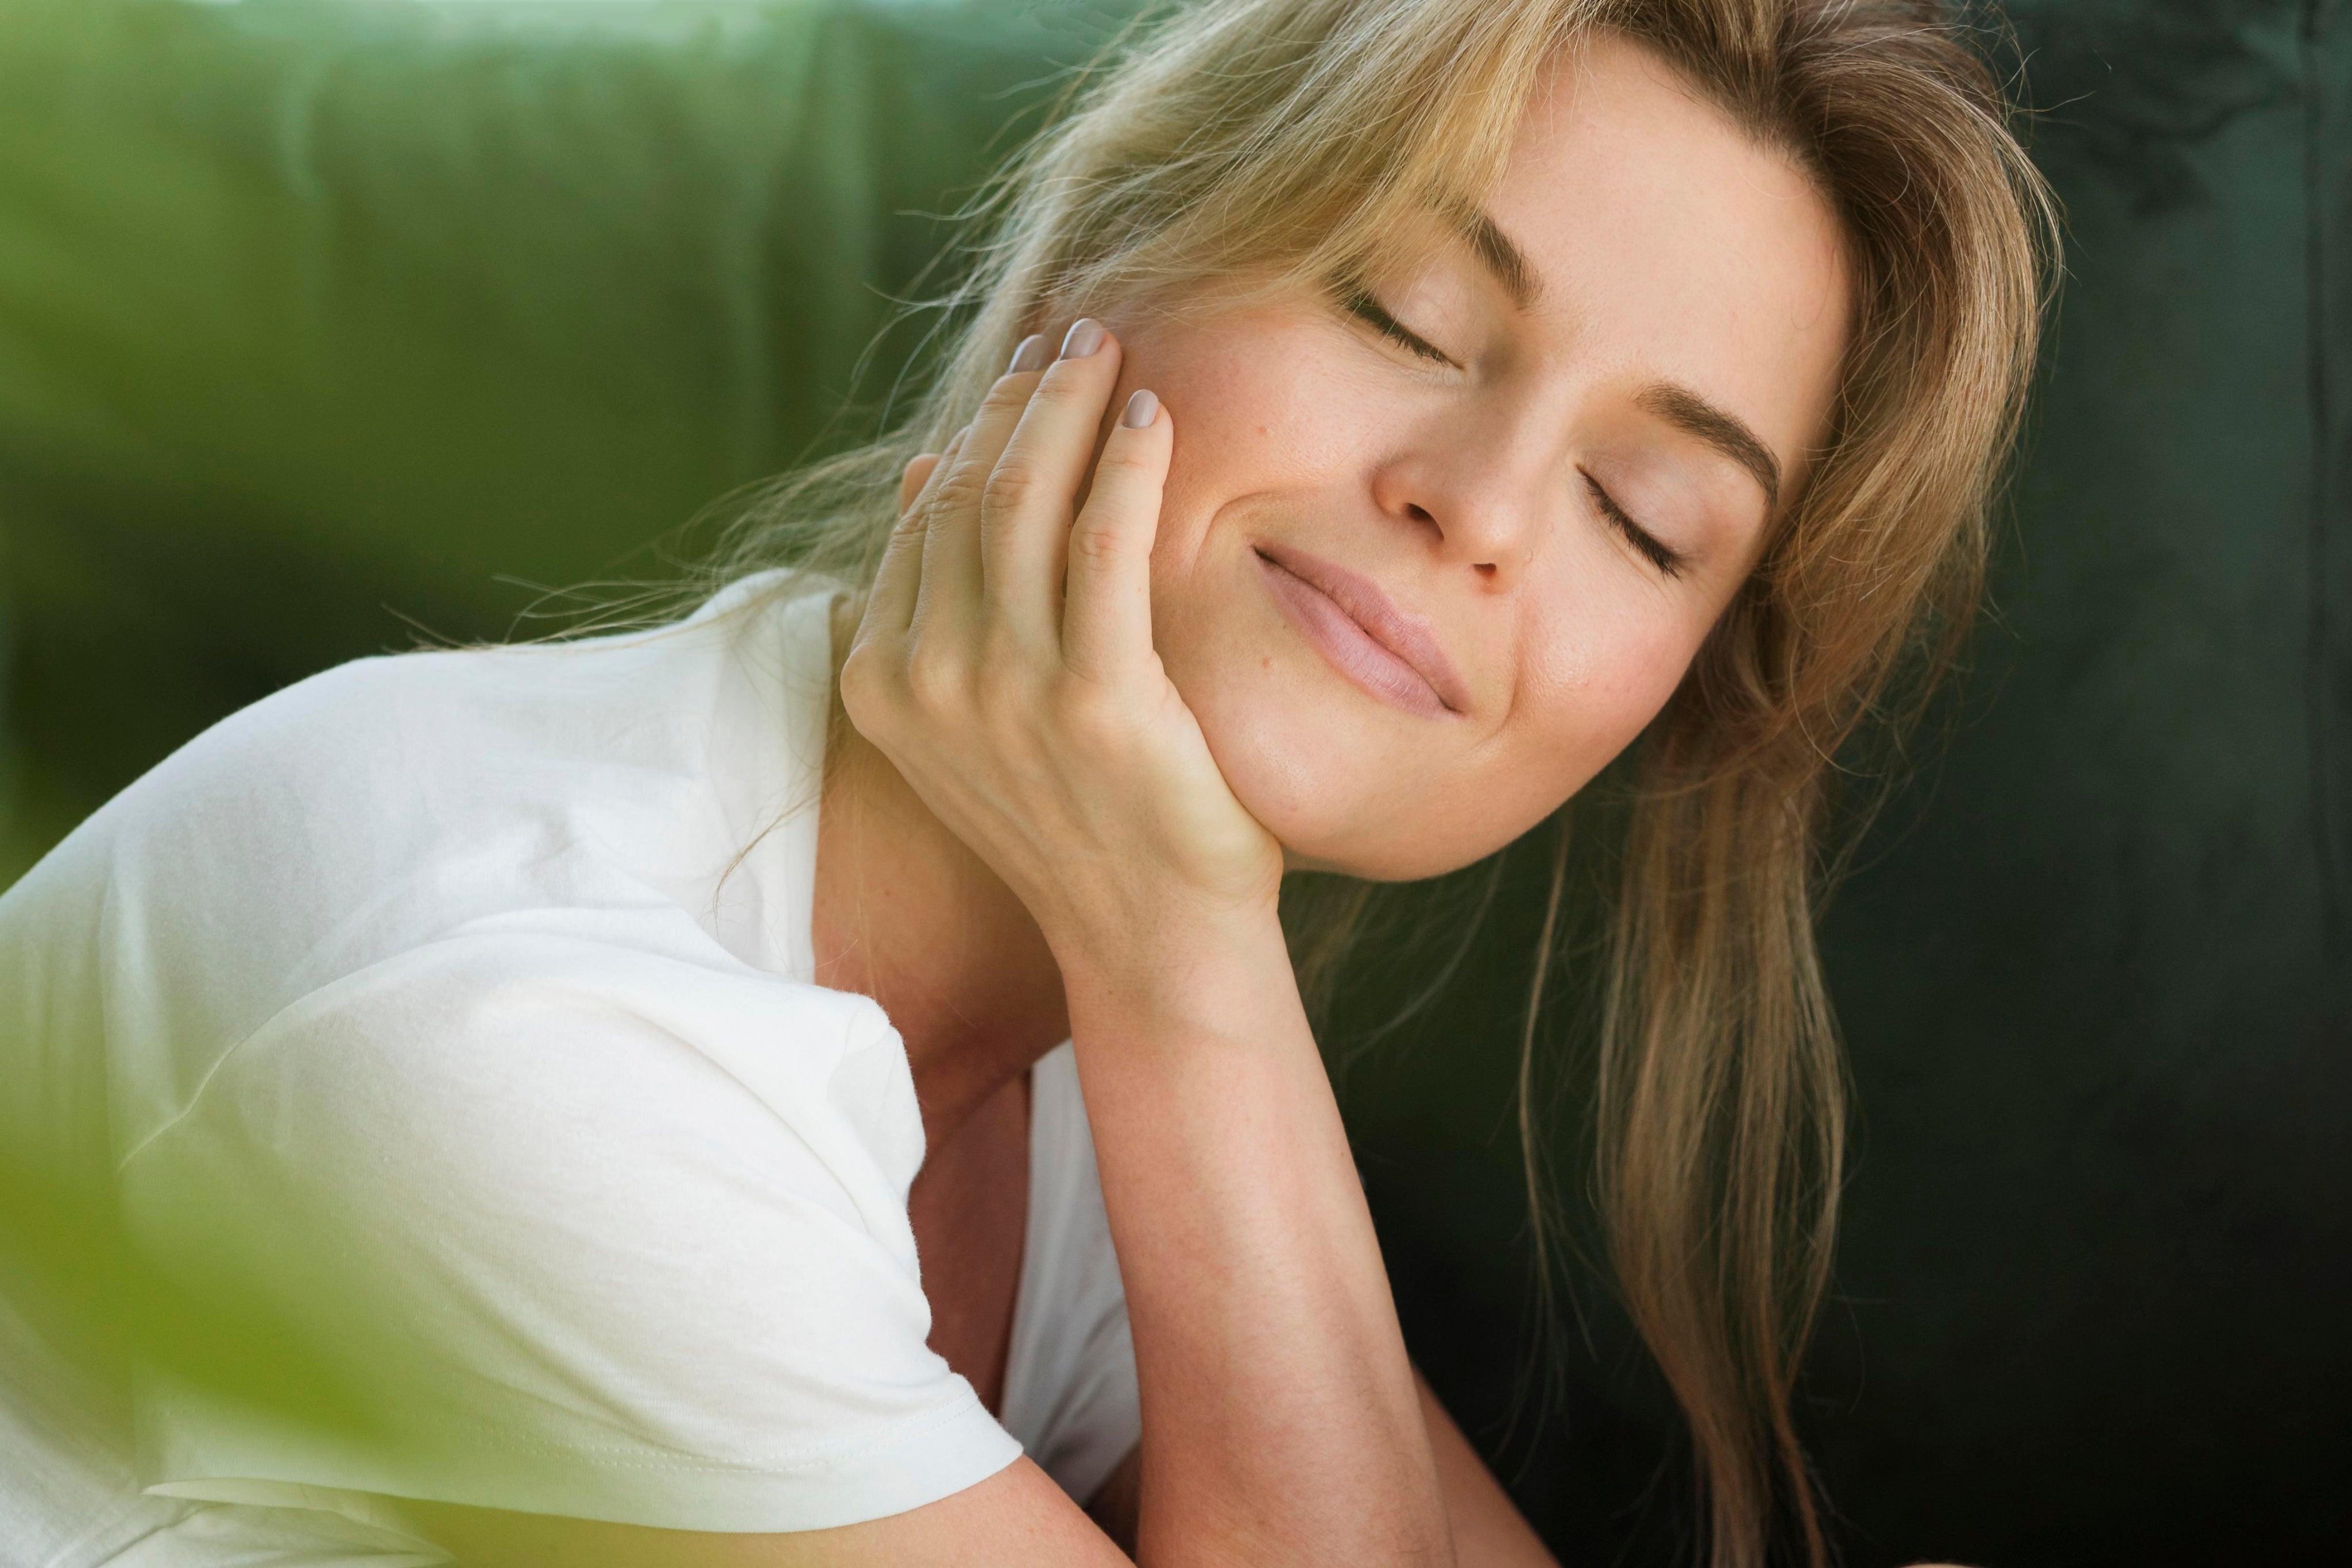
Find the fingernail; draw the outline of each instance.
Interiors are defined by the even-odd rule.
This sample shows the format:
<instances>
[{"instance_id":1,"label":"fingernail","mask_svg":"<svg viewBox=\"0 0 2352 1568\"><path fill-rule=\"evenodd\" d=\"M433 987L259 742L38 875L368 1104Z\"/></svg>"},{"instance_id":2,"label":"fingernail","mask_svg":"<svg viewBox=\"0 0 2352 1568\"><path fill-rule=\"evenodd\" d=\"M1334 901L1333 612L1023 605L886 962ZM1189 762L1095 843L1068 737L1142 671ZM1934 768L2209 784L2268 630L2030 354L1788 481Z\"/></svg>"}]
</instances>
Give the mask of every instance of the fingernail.
<instances>
[{"instance_id":1,"label":"fingernail","mask_svg":"<svg viewBox=\"0 0 2352 1568\"><path fill-rule=\"evenodd\" d=\"M1089 318L1081 318L1074 323L1064 339L1060 352L1063 359L1085 358L1091 355L1100 348L1106 337L1106 330L1098 321Z\"/></svg>"},{"instance_id":2,"label":"fingernail","mask_svg":"<svg viewBox=\"0 0 2352 1568\"><path fill-rule=\"evenodd\" d=\"M1121 423L1130 429L1140 429L1148 427L1154 422L1160 407L1159 400L1153 392L1145 389L1138 389L1130 397L1126 405L1121 419Z\"/></svg>"},{"instance_id":3,"label":"fingernail","mask_svg":"<svg viewBox=\"0 0 2352 1568\"><path fill-rule=\"evenodd\" d=\"M1043 334L1032 334L1022 340L1012 358L1006 373L1020 373L1042 369L1049 361L1048 340Z\"/></svg>"}]
</instances>

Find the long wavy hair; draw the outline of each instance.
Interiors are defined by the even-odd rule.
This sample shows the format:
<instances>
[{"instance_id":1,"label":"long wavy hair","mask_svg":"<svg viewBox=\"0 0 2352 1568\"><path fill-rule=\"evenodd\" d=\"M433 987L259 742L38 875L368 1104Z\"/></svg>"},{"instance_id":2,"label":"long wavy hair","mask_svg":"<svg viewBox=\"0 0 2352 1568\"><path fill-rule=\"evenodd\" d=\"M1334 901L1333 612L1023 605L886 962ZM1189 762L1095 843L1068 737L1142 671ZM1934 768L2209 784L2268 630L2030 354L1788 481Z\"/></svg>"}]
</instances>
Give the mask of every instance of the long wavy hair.
<instances>
[{"instance_id":1,"label":"long wavy hair","mask_svg":"<svg viewBox=\"0 0 2352 1568\"><path fill-rule=\"evenodd\" d=\"M1783 1542L1818 1565L1828 1552L1790 1406L1801 1351L1829 1278L1845 1141L1843 1061L1816 949L1814 915L1837 859L1824 841L1839 758L1867 731L1899 735L1955 656L1979 600L1990 509L2018 425L2057 250L2055 204L2011 131L2013 110L1960 17L1912 0L1200 0L1130 30L1072 83L1054 117L971 205L962 277L944 298L935 371L906 418L881 440L778 481L753 501L723 572L792 563L858 585L870 580L894 516L898 472L970 420L1019 339L1052 316L1184 307L1206 285L1313 286L1406 262L1428 203L1478 198L1497 182L1533 88L1555 54L1606 31L1646 45L1749 133L1807 170L1844 225L1855 319L1826 449L1672 699L1623 765L1632 777L1600 985L1593 1187L1622 1296L1689 1423L1706 1558L1717 1568L1753 1568ZM1539 1270L1548 1288L1557 1250L1534 1109L1539 998L1565 933L1566 807L1552 824L1551 880L1521 1049L1520 1130ZM1319 899L1293 927L1294 954L1310 994L1342 963L1372 894L1360 883Z\"/></svg>"}]
</instances>

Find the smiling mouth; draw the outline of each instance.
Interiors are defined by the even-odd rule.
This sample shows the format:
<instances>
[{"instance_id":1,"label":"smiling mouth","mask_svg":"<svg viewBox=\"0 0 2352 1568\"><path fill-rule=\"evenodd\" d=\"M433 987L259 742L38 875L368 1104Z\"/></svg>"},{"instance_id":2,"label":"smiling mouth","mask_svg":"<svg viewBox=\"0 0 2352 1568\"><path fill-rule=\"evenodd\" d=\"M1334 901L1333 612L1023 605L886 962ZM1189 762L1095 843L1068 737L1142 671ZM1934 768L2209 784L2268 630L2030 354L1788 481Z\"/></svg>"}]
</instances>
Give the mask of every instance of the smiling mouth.
<instances>
[{"instance_id":1,"label":"smiling mouth","mask_svg":"<svg viewBox=\"0 0 2352 1568\"><path fill-rule=\"evenodd\" d=\"M1435 639L1395 606L1376 584L1333 564L1280 546L1260 543L1252 546L1270 593L1288 621L1341 674L1372 696L1403 711L1430 718L1466 712L1467 693Z\"/></svg>"}]
</instances>

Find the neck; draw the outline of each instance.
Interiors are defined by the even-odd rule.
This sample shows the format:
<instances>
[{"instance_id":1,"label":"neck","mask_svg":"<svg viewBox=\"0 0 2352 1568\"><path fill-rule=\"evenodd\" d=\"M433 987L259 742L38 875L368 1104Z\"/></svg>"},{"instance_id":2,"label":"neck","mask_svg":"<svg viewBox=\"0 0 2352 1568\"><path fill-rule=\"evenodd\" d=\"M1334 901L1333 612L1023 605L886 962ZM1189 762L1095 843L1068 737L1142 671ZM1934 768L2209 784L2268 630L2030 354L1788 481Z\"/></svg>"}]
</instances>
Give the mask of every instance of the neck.
<instances>
[{"instance_id":1,"label":"neck","mask_svg":"<svg viewBox=\"0 0 2352 1568\"><path fill-rule=\"evenodd\" d=\"M1040 931L1013 892L927 809L893 766L836 712L820 804L813 935L818 984L869 996L881 1005L905 1042L929 1150L944 1148L977 1109L1069 1034L1061 974Z\"/></svg>"}]
</instances>

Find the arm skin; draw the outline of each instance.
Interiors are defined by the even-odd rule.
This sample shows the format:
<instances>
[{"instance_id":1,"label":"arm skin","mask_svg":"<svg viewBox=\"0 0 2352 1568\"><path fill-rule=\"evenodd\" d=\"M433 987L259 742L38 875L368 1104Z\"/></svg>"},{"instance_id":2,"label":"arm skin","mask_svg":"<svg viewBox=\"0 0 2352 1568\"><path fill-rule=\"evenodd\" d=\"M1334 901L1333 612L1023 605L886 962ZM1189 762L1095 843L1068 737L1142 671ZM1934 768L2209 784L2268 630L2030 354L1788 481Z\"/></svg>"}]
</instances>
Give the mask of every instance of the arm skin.
<instances>
[{"instance_id":1,"label":"arm skin","mask_svg":"<svg viewBox=\"0 0 2352 1568\"><path fill-rule=\"evenodd\" d=\"M1079 1070L1134 1331L1143 1416L1137 1560L1148 1563L1242 1560L1360 1564L1450 1562L1454 1556L1437 1468L1351 1152L1276 928L1224 927L1204 919L1187 928L1164 924L1150 943L1063 953Z\"/></svg>"},{"instance_id":2,"label":"arm skin","mask_svg":"<svg viewBox=\"0 0 2352 1568\"><path fill-rule=\"evenodd\" d=\"M1416 1372L1421 1406L1435 1458L1451 1525L1456 1562L1464 1568L1559 1568L1558 1563L1429 1387Z\"/></svg>"},{"instance_id":3,"label":"arm skin","mask_svg":"<svg viewBox=\"0 0 2352 1568\"><path fill-rule=\"evenodd\" d=\"M1434 1457L1452 1531L1455 1560L1464 1568L1559 1568L1557 1563L1423 1379L1415 1373L1423 1413ZM1130 1450L1087 1505L1087 1512L1123 1550L1133 1552L1138 1521L1140 1448Z\"/></svg>"}]
</instances>

